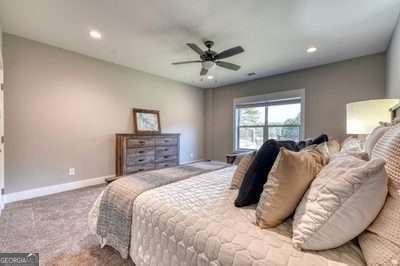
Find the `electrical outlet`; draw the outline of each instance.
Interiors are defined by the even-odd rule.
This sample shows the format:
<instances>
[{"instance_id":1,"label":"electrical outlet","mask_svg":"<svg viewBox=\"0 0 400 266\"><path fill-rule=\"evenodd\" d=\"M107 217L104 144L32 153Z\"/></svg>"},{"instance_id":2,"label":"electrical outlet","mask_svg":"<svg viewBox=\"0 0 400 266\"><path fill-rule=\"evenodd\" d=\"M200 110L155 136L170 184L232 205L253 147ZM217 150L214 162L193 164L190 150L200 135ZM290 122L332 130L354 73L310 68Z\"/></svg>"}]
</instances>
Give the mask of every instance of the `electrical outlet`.
<instances>
[{"instance_id":1,"label":"electrical outlet","mask_svg":"<svg viewBox=\"0 0 400 266\"><path fill-rule=\"evenodd\" d=\"M75 174L75 168L69 168L69 176L74 176Z\"/></svg>"}]
</instances>

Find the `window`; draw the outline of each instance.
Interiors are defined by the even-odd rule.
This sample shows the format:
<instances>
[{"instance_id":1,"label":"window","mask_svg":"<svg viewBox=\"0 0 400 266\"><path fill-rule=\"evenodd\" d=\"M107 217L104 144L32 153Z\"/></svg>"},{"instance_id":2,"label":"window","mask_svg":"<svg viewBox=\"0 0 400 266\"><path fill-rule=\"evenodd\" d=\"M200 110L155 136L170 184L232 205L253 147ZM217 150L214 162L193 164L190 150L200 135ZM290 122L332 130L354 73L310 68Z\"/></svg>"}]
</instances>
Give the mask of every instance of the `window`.
<instances>
[{"instance_id":1,"label":"window","mask_svg":"<svg viewBox=\"0 0 400 266\"><path fill-rule=\"evenodd\" d=\"M258 104L238 105L236 108L236 150L249 150L258 149L267 139L286 140L291 140L298 141L301 137L301 129L302 125L301 116L301 99L293 99L289 100L274 101Z\"/></svg>"}]
</instances>

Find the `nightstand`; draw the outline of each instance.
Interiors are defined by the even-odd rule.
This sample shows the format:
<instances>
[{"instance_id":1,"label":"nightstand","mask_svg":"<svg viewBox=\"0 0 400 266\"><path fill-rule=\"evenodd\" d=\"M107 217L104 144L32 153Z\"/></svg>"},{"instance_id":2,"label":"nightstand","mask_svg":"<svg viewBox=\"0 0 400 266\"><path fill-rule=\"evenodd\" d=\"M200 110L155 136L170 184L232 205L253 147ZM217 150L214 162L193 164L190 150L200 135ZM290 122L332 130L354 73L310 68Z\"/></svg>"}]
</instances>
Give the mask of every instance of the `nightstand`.
<instances>
[{"instance_id":1,"label":"nightstand","mask_svg":"<svg viewBox=\"0 0 400 266\"><path fill-rule=\"evenodd\" d=\"M230 164L234 164L235 160L239 157L242 157L248 154L254 152L252 151L237 151L227 154L226 155L226 163Z\"/></svg>"}]
</instances>

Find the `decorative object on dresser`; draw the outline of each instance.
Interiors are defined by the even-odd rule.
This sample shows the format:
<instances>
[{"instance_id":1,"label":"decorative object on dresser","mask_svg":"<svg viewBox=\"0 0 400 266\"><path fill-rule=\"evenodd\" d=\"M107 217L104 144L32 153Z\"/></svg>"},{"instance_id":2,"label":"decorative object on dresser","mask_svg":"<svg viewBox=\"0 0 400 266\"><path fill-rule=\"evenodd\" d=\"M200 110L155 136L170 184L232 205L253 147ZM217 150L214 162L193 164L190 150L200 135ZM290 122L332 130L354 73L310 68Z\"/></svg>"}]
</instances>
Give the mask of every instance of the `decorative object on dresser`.
<instances>
[{"instance_id":1,"label":"decorative object on dresser","mask_svg":"<svg viewBox=\"0 0 400 266\"><path fill-rule=\"evenodd\" d=\"M137 134L161 134L160 117L159 111L153 110L139 109L135 108L134 107L133 112L134 132Z\"/></svg>"},{"instance_id":2,"label":"decorative object on dresser","mask_svg":"<svg viewBox=\"0 0 400 266\"><path fill-rule=\"evenodd\" d=\"M395 123L399 121L400 119L400 103L394 106L390 109L392 121L393 124L393 122Z\"/></svg>"},{"instance_id":3,"label":"decorative object on dresser","mask_svg":"<svg viewBox=\"0 0 400 266\"><path fill-rule=\"evenodd\" d=\"M135 134L116 134L116 177L131 174L138 172L175 166L179 164L179 144L180 134L149 134L147 135L143 134L139 135Z\"/></svg>"}]
</instances>

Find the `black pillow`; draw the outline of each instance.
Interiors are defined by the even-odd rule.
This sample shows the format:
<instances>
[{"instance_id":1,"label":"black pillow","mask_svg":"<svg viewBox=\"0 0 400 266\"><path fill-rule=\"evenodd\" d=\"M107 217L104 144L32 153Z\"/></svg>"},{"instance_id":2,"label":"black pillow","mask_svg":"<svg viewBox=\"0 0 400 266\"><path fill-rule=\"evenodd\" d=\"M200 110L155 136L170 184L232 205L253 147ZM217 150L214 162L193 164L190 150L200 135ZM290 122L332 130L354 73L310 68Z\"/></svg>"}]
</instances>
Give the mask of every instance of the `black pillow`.
<instances>
[{"instance_id":1,"label":"black pillow","mask_svg":"<svg viewBox=\"0 0 400 266\"><path fill-rule=\"evenodd\" d=\"M297 144L295 141L287 140L283 141L278 141L279 146L282 147L283 147L289 150L294 151L299 151Z\"/></svg>"},{"instance_id":2,"label":"black pillow","mask_svg":"<svg viewBox=\"0 0 400 266\"><path fill-rule=\"evenodd\" d=\"M313 139L309 138L310 139L306 139L298 142L296 146L297 146L297 148L299 151L303 149L312 144Z\"/></svg>"},{"instance_id":3,"label":"black pillow","mask_svg":"<svg viewBox=\"0 0 400 266\"><path fill-rule=\"evenodd\" d=\"M238 195L235 201L235 206L240 207L247 206L258 202L269 173L279 153L281 146L292 150L296 147L296 143L292 141L285 141L279 142L275 140L267 140L258 151L255 158L249 168L244 178L240 187Z\"/></svg>"},{"instance_id":4,"label":"black pillow","mask_svg":"<svg viewBox=\"0 0 400 266\"><path fill-rule=\"evenodd\" d=\"M325 142L328 142L329 139L327 135L326 134L322 134L316 138L312 141L312 145L318 145Z\"/></svg>"}]
</instances>

